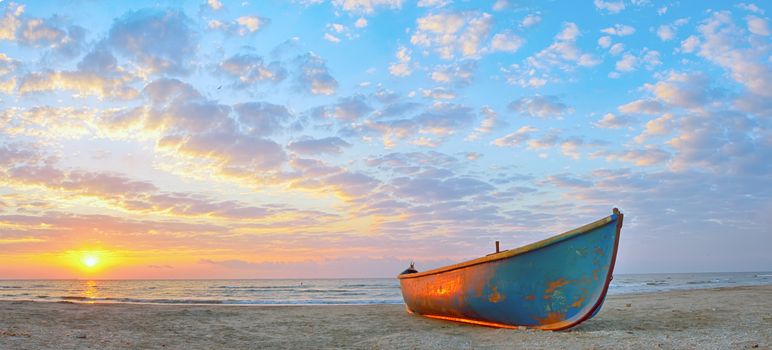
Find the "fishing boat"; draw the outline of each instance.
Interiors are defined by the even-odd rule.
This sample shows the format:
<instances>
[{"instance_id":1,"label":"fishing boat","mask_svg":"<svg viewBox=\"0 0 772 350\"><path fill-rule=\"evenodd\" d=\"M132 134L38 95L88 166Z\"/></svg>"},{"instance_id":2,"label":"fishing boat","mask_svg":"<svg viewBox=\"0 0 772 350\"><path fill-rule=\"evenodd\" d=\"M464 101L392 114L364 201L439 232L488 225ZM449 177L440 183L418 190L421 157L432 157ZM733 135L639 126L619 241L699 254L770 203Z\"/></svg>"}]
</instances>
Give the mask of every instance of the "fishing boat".
<instances>
[{"instance_id":1,"label":"fishing boat","mask_svg":"<svg viewBox=\"0 0 772 350\"><path fill-rule=\"evenodd\" d=\"M496 241L496 252L483 257L448 266L422 272L416 271L413 264L398 276L404 301L408 312L432 318L503 328L529 328L545 330L562 330L575 326L597 314L606 296L612 277L624 214L614 207L612 215L573 230L516 249L500 251Z\"/></svg>"}]
</instances>

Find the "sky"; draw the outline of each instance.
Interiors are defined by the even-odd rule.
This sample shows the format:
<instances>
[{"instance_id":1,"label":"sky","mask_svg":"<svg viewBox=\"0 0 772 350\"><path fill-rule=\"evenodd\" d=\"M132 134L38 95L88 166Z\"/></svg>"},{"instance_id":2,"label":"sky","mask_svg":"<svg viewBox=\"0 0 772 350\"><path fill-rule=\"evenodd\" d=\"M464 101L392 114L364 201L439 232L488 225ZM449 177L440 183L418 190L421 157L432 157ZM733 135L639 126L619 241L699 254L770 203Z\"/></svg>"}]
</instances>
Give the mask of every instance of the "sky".
<instances>
[{"instance_id":1,"label":"sky","mask_svg":"<svg viewBox=\"0 0 772 350\"><path fill-rule=\"evenodd\" d=\"M625 213L616 271L622 273L745 271L772 271L772 47L769 2L627 1L300 0L292 1L244 1L18 2L0 1L0 278L292 278L393 277L414 260L419 271L489 254L498 239L504 249L531 243L610 215L613 206Z\"/></svg>"}]
</instances>

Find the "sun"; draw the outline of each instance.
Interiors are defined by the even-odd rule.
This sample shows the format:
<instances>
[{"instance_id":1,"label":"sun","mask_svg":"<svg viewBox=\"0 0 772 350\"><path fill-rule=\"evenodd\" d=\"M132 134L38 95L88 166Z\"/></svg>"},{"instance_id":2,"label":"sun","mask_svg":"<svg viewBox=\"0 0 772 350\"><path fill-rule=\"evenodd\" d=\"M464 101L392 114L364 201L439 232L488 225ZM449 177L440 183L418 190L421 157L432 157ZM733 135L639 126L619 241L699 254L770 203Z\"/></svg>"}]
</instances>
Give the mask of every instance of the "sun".
<instances>
[{"instance_id":1,"label":"sun","mask_svg":"<svg viewBox=\"0 0 772 350\"><path fill-rule=\"evenodd\" d=\"M99 257L94 255L85 255L82 259L82 263L87 267L92 268L90 267L94 267L99 264Z\"/></svg>"}]
</instances>

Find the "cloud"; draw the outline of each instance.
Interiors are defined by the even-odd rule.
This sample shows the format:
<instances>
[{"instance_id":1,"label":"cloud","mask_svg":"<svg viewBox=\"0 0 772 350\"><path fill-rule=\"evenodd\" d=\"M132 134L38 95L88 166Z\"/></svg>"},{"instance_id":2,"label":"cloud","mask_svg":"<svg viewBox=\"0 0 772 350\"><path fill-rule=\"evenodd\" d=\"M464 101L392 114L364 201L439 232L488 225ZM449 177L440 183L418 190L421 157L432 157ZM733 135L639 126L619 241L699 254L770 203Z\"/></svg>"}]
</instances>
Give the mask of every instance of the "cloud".
<instances>
[{"instance_id":1,"label":"cloud","mask_svg":"<svg viewBox=\"0 0 772 350\"><path fill-rule=\"evenodd\" d=\"M624 1L613 2L615 1L594 0L595 7L601 10L604 10L611 14L615 14L620 12L625 9Z\"/></svg>"},{"instance_id":2,"label":"cloud","mask_svg":"<svg viewBox=\"0 0 772 350\"><path fill-rule=\"evenodd\" d=\"M607 48L611 46L612 40L610 36L603 36L598 39L598 45L603 48Z\"/></svg>"},{"instance_id":3,"label":"cloud","mask_svg":"<svg viewBox=\"0 0 772 350\"><path fill-rule=\"evenodd\" d=\"M340 97L336 103L331 105L316 107L311 111L311 115L318 118L332 118L343 121L349 122L353 122L364 117L374 110L369 104L366 96L359 94L355 95L346 97Z\"/></svg>"},{"instance_id":4,"label":"cloud","mask_svg":"<svg viewBox=\"0 0 772 350\"><path fill-rule=\"evenodd\" d=\"M489 33L492 26L492 17L489 13L469 12L447 12L429 15L417 19L417 29L411 37L411 43L417 46L432 49L443 59L449 60L454 58L457 54L466 58L478 56Z\"/></svg>"},{"instance_id":5,"label":"cloud","mask_svg":"<svg viewBox=\"0 0 772 350\"><path fill-rule=\"evenodd\" d=\"M338 43L341 41L340 38L328 33L325 33L323 37L326 40L334 43Z\"/></svg>"},{"instance_id":6,"label":"cloud","mask_svg":"<svg viewBox=\"0 0 772 350\"><path fill-rule=\"evenodd\" d=\"M72 140L99 132L99 109L84 107L55 107L42 105L24 109L20 108L7 109L0 113L0 132L12 137L18 137L27 136L45 142L51 142L55 140ZM50 125L56 125L55 129Z\"/></svg>"},{"instance_id":7,"label":"cloud","mask_svg":"<svg viewBox=\"0 0 772 350\"><path fill-rule=\"evenodd\" d=\"M727 70L733 79L744 86L753 94L772 98L772 69L769 65L768 56L768 48L763 45L751 45L747 48L737 47L741 43L749 43L750 38L745 35L733 22L729 13L721 11L712 13L711 17L703 21L698 27L703 39L700 46L699 55Z\"/></svg>"},{"instance_id":8,"label":"cloud","mask_svg":"<svg viewBox=\"0 0 772 350\"><path fill-rule=\"evenodd\" d=\"M186 74L191 70L198 43L198 35L192 28L192 21L182 12L175 10L160 11L156 10L145 9L140 11L129 12L114 21L106 40L109 46L117 52L133 60L142 70L153 73Z\"/></svg>"},{"instance_id":9,"label":"cloud","mask_svg":"<svg viewBox=\"0 0 772 350\"><path fill-rule=\"evenodd\" d=\"M67 57L74 57L79 55L85 43L85 38L86 32L85 28L75 25L65 27L51 20L46 21L42 19L34 18L26 20L17 32L17 39L20 43L32 46L44 46L52 48L58 53L62 54Z\"/></svg>"},{"instance_id":10,"label":"cloud","mask_svg":"<svg viewBox=\"0 0 772 350\"><path fill-rule=\"evenodd\" d=\"M0 93L4 93L9 94L15 89L17 84L16 71L20 64L20 62L14 59L10 58L4 54L0 53Z\"/></svg>"},{"instance_id":11,"label":"cloud","mask_svg":"<svg viewBox=\"0 0 772 350\"><path fill-rule=\"evenodd\" d=\"M351 146L352 145L338 137L325 137L327 138L315 139L305 139L303 140L290 142L288 149L299 154L304 155L335 154L339 154L342 153L342 148Z\"/></svg>"},{"instance_id":12,"label":"cloud","mask_svg":"<svg viewBox=\"0 0 772 350\"><path fill-rule=\"evenodd\" d=\"M658 27L657 32L658 37L663 41L667 41L671 40L675 38L677 29L684 24L688 23L688 19L683 18L677 20L670 24L665 24Z\"/></svg>"},{"instance_id":13,"label":"cloud","mask_svg":"<svg viewBox=\"0 0 772 350\"><path fill-rule=\"evenodd\" d=\"M636 70L642 65L648 70L652 70L656 67L662 64L660 59L660 55L658 51L649 50L648 48L644 48L639 57L629 52L625 53L620 60L616 63L615 67L618 72L628 72Z\"/></svg>"},{"instance_id":14,"label":"cloud","mask_svg":"<svg viewBox=\"0 0 772 350\"><path fill-rule=\"evenodd\" d=\"M621 54L624 49L624 45L621 43L615 43L617 44L613 44L609 50L609 53L615 56Z\"/></svg>"},{"instance_id":15,"label":"cloud","mask_svg":"<svg viewBox=\"0 0 772 350\"><path fill-rule=\"evenodd\" d=\"M237 33L242 36L254 33L262 29L271 22L266 18L261 17L257 16L241 16L236 19L235 22L238 26Z\"/></svg>"},{"instance_id":16,"label":"cloud","mask_svg":"<svg viewBox=\"0 0 772 350\"><path fill-rule=\"evenodd\" d=\"M595 124L597 127L611 129L615 129L624 127L629 125L635 120L627 115L615 115L611 113L607 113L599 120Z\"/></svg>"},{"instance_id":17,"label":"cloud","mask_svg":"<svg viewBox=\"0 0 772 350\"><path fill-rule=\"evenodd\" d=\"M762 137L755 121L746 115L733 111L717 111L708 113L709 119L701 115L684 115L678 121L679 134L666 143L675 150L671 167L676 171L685 171L693 169L700 169L718 174L748 175L767 174L772 170L772 165L764 160L772 156L772 147Z\"/></svg>"},{"instance_id":18,"label":"cloud","mask_svg":"<svg viewBox=\"0 0 772 350\"><path fill-rule=\"evenodd\" d=\"M366 196L374 193L379 185L379 181L372 177L362 173L347 171L340 171L319 179L303 179L296 181L291 184L291 188L304 189L312 189L321 192L331 192L336 194L346 200L352 200Z\"/></svg>"},{"instance_id":19,"label":"cloud","mask_svg":"<svg viewBox=\"0 0 772 350\"><path fill-rule=\"evenodd\" d=\"M234 109L238 115L238 120L246 133L251 135L264 136L272 135L283 129L283 124L292 118L292 115L285 106L273 104L265 102L248 102L234 105Z\"/></svg>"},{"instance_id":20,"label":"cloud","mask_svg":"<svg viewBox=\"0 0 772 350\"><path fill-rule=\"evenodd\" d=\"M501 11L510 7L510 4L508 0L495 0L497 1L493 4L492 9L495 11Z\"/></svg>"},{"instance_id":21,"label":"cloud","mask_svg":"<svg viewBox=\"0 0 772 350\"><path fill-rule=\"evenodd\" d=\"M694 74L671 72L665 79L653 84L645 84L644 88L653 93L656 99L672 106L697 109L705 107L709 102L710 97L716 94L708 88L710 82L709 78L703 73L692 73Z\"/></svg>"},{"instance_id":22,"label":"cloud","mask_svg":"<svg viewBox=\"0 0 772 350\"><path fill-rule=\"evenodd\" d=\"M218 69L228 76L238 80L235 84L238 87L247 87L260 82L279 82L284 80L287 76L287 72L279 62L275 61L268 63L264 62L262 57L251 54L237 54L226 59L219 64Z\"/></svg>"},{"instance_id":23,"label":"cloud","mask_svg":"<svg viewBox=\"0 0 772 350\"><path fill-rule=\"evenodd\" d=\"M611 35L622 36L627 36L632 34L635 33L635 28L631 26L619 24L615 24L614 27L610 27L602 29L601 32Z\"/></svg>"},{"instance_id":24,"label":"cloud","mask_svg":"<svg viewBox=\"0 0 772 350\"><path fill-rule=\"evenodd\" d=\"M520 24L521 27L528 28L536 25L542 21L541 17L537 14L530 14L523 18L523 19Z\"/></svg>"},{"instance_id":25,"label":"cloud","mask_svg":"<svg viewBox=\"0 0 772 350\"><path fill-rule=\"evenodd\" d=\"M749 11L755 13L764 14L765 12L764 10L760 8L756 5L754 4L740 3L736 6L747 11Z\"/></svg>"},{"instance_id":26,"label":"cloud","mask_svg":"<svg viewBox=\"0 0 772 350\"><path fill-rule=\"evenodd\" d=\"M317 95L332 95L338 90L338 82L335 78L331 76L324 60L312 52L296 57L295 62L297 68L296 81L297 88L301 91Z\"/></svg>"},{"instance_id":27,"label":"cloud","mask_svg":"<svg viewBox=\"0 0 772 350\"><path fill-rule=\"evenodd\" d=\"M517 51L524 43L524 39L517 35L510 32L504 32L495 34L491 40L491 50L495 52L496 51L506 52L513 53Z\"/></svg>"},{"instance_id":28,"label":"cloud","mask_svg":"<svg viewBox=\"0 0 772 350\"><path fill-rule=\"evenodd\" d=\"M579 67L591 67L600 64L600 60L591 54L582 52L576 45L576 40L581 34L579 27L574 23L568 22L563 24L563 28L555 37L553 43L546 48L527 58L523 64L515 64L501 70L507 75L507 82L511 84L517 84L524 87L540 87L551 81L559 81L558 77L551 73L556 69L569 73Z\"/></svg>"},{"instance_id":29,"label":"cloud","mask_svg":"<svg viewBox=\"0 0 772 350\"><path fill-rule=\"evenodd\" d=\"M469 196L482 194L495 189L489 184L473 178L456 177L444 179L424 177L412 178L404 177L400 177L392 180L391 185L395 187L395 194L401 197L406 197L420 202L441 201L455 200L464 198Z\"/></svg>"},{"instance_id":30,"label":"cloud","mask_svg":"<svg viewBox=\"0 0 772 350\"><path fill-rule=\"evenodd\" d=\"M53 92L60 90L68 90L74 92L73 97L80 97L95 96L101 99L108 98L127 100L136 99L139 95L138 91L128 85L130 77L125 76L120 78L107 78L97 73L77 71L44 71L24 75L19 82L18 90L20 94L25 95L30 93Z\"/></svg>"},{"instance_id":31,"label":"cloud","mask_svg":"<svg viewBox=\"0 0 772 350\"><path fill-rule=\"evenodd\" d=\"M477 140L481 135L489 133L493 130L493 128L500 124L497 114L491 107L487 106L483 106L480 110L480 115L481 113L484 117L479 126L471 133L464 140L472 141Z\"/></svg>"},{"instance_id":32,"label":"cloud","mask_svg":"<svg viewBox=\"0 0 772 350\"><path fill-rule=\"evenodd\" d=\"M206 99L190 85L174 79L160 79L148 85L145 89L145 94L152 103L144 118L144 128L161 132L157 142L157 150L183 161L197 160L191 167L202 168L221 176L259 182L274 175L287 159L286 154L280 144L264 137L276 132L280 128L280 124L289 118L290 114L285 107L268 103L244 103L233 106L225 105ZM238 120L233 117L232 110L238 114Z\"/></svg>"},{"instance_id":33,"label":"cloud","mask_svg":"<svg viewBox=\"0 0 772 350\"><path fill-rule=\"evenodd\" d=\"M657 148L648 148L646 149L627 150L614 152L606 152L605 155L606 160L613 161L619 161L628 162L638 166L654 166L668 161L671 157L670 153Z\"/></svg>"},{"instance_id":34,"label":"cloud","mask_svg":"<svg viewBox=\"0 0 772 350\"><path fill-rule=\"evenodd\" d=\"M207 0L207 4L211 9L215 11L219 10L224 7L223 6L222 2L219 0Z\"/></svg>"},{"instance_id":35,"label":"cloud","mask_svg":"<svg viewBox=\"0 0 772 350\"><path fill-rule=\"evenodd\" d=\"M519 145L532 138L534 134L538 129L534 127L530 126L522 126L518 130L503 137L495 139L492 144L499 147L514 147Z\"/></svg>"},{"instance_id":36,"label":"cloud","mask_svg":"<svg viewBox=\"0 0 772 350\"><path fill-rule=\"evenodd\" d=\"M673 114L666 113L659 117L651 120L646 123L645 128L634 140L639 143L643 143L647 139L654 136L661 136L670 134L675 131L675 126L674 122L675 118Z\"/></svg>"},{"instance_id":37,"label":"cloud","mask_svg":"<svg viewBox=\"0 0 772 350\"><path fill-rule=\"evenodd\" d=\"M16 164L36 163L43 160L43 158L39 151L34 145L19 143L2 143L0 146L0 166L9 168Z\"/></svg>"},{"instance_id":38,"label":"cloud","mask_svg":"<svg viewBox=\"0 0 772 350\"><path fill-rule=\"evenodd\" d=\"M435 67L430 76L432 80L439 83L450 84L459 87L465 87L471 85L477 65L476 61L468 60L470 61L463 61L459 63L448 65L439 65Z\"/></svg>"},{"instance_id":39,"label":"cloud","mask_svg":"<svg viewBox=\"0 0 772 350\"><path fill-rule=\"evenodd\" d=\"M653 100L647 100L641 99L619 106L618 110L623 113L634 114L657 114L662 112L665 110L661 103L657 101Z\"/></svg>"},{"instance_id":40,"label":"cloud","mask_svg":"<svg viewBox=\"0 0 772 350\"><path fill-rule=\"evenodd\" d=\"M561 102L557 96L548 96L536 95L531 97L523 97L512 102L508 105L508 109L517 113L522 116L531 117L545 118L560 117L573 110Z\"/></svg>"},{"instance_id":41,"label":"cloud","mask_svg":"<svg viewBox=\"0 0 772 350\"><path fill-rule=\"evenodd\" d=\"M402 5L402 0L332 0L332 4L341 9L350 12L358 14L373 14L378 7L384 7L394 9L399 9Z\"/></svg>"},{"instance_id":42,"label":"cloud","mask_svg":"<svg viewBox=\"0 0 772 350\"><path fill-rule=\"evenodd\" d=\"M78 170L65 171L54 167L43 156L32 151L19 149L21 146L17 144L5 144L0 147L0 174L5 170L4 179L12 184L41 186L56 191L63 191L72 196L82 196L99 198L123 209L133 212L147 213L151 212L171 214L178 216L211 216L235 219L255 219L272 215L276 210L269 207L255 207L239 201L222 201L191 193L175 192L171 193L163 192L155 185L146 181L133 180L123 175L111 172L94 172Z\"/></svg>"},{"instance_id":43,"label":"cloud","mask_svg":"<svg viewBox=\"0 0 772 350\"><path fill-rule=\"evenodd\" d=\"M397 63L391 63L389 66L389 73L394 76L403 77L408 76L412 74L411 61L411 51L407 47L401 46L397 51L395 55L397 59Z\"/></svg>"},{"instance_id":44,"label":"cloud","mask_svg":"<svg viewBox=\"0 0 772 350\"><path fill-rule=\"evenodd\" d=\"M426 98L438 100L450 100L456 98L456 94L452 91L442 87L437 87L430 89L421 89L421 94Z\"/></svg>"},{"instance_id":45,"label":"cloud","mask_svg":"<svg viewBox=\"0 0 772 350\"><path fill-rule=\"evenodd\" d=\"M690 35L689 37L681 42L681 46L680 48L682 52L687 53L691 53L695 51L699 46L700 44L700 39L693 35Z\"/></svg>"},{"instance_id":46,"label":"cloud","mask_svg":"<svg viewBox=\"0 0 772 350\"><path fill-rule=\"evenodd\" d=\"M67 25L61 17L54 16L48 19L24 17L25 6L9 1L0 20L0 40L16 41L23 45L34 47L44 47L51 48L57 53L69 58L77 56L85 44L85 37L86 31L83 27L76 25Z\"/></svg>"},{"instance_id":47,"label":"cloud","mask_svg":"<svg viewBox=\"0 0 772 350\"><path fill-rule=\"evenodd\" d=\"M625 53L622 58L616 63L615 67L617 71L627 72L635 70L635 66L636 66L638 61L637 57L629 53Z\"/></svg>"},{"instance_id":48,"label":"cloud","mask_svg":"<svg viewBox=\"0 0 772 350\"><path fill-rule=\"evenodd\" d=\"M767 24L766 20L763 19L756 16L747 16L746 19L748 26L748 30L752 33L761 36L770 36L770 31Z\"/></svg>"},{"instance_id":49,"label":"cloud","mask_svg":"<svg viewBox=\"0 0 772 350\"><path fill-rule=\"evenodd\" d=\"M100 73L104 75L109 75L113 73L120 73L120 69L117 60L110 50L102 45L96 45L91 51L84 56L77 66L79 71Z\"/></svg>"},{"instance_id":50,"label":"cloud","mask_svg":"<svg viewBox=\"0 0 772 350\"><path fill-rule=\"evenodd\" d=\"M390 148L396 145L396 140L402 140L418 134L431 135L441 137L452 135L462 128L471 124L474 119L474 114L471 108L458 104L443 102L436 102L417 115L410 117L394 118L387 120L375 120L369 119L355 126L350 132L354 135L376 134L381 136L385 147ZM413 111L415 107L404 110Z\"/></svg>"},{"instance_id":51,"label":"cloud","mask_svg":"<svg viewBox=\"0 0 772 350\"><path fill-rule=\"evenodd\" d=\"M414 139L410 142L412 144L416 146L430 148L436 148L440 146L441 142L441 140L433 138L425 137L421 136Z\"/></svg>"},{"instance_id":52,"label":"cloud","mask_svg":"<svg viewBox=\"0 0 772 350\"><path fill-rule=\"evenodd\" d=\"M176 79L158 79L147 85L142 92L152 102L152 106L145 117L145 129L160 130L172 133L177 132L197 133L220 128L229 129L233 128L233 122L229 115L231 107L207 100L191 86Z\"/></svg>"},{"instance_id":53,"label":"cloud","mask_svg":"<svg viewBox=\"0 0 772 350\"><path fill-rule=\"evenodd\" d=\"M418 7L441 8L446 6L451 3L452 3L452 0L419 0L417 4Z\"/></svg>"},{"instance_id":54,"label":"cloud","mask_svg":"<svg viewBox=\"0 0 772 350\"><path fill-rule=\"evenodd\" d=\"M16 32L23 22L21 17L25 10L25 5L13 2L9 2L4 11L1 19L0 17L0 40L16 40Z\"/></svg>"},{"instance_id":55,"label":"cloud","mask_svg":"<svg viewBox=\"0 0 772 350\"><path fill-rule=\"evenodd\" d=\"M159 141L160 147L168 150L172 150L191 159L212 160L222 165L225 174L237 177L249 174L261 173L266 174L279 168L286 160L286 155L282 147L275 142L255 135L248 135L230 132L226 130L201 133L179 138L175 137L168 137Z\"/></svg>"},{"instance_id":56,"label":"cloud","mask_svg":"<svg viewBox=\"0 0 772 350\"><path fill-rule=\"evenodd\" d=\"M548 176L544 179L543 183L549 184L557 187L564 188L586 188L590 187L594 184L590 181L589 181L574 177L568 174L560 174Z\"/></svg>"},{"instance_id":57,"label":"cloud","mask_svg":"<svg viewBox=\"0 0 772 350\"><path fill-rule=\"evenodd\" d=\"M231 36L242 36L252 35L261 31L271 23L271 19L259 16L249 15L247 16L241 16L228 22L224 22L216 19L212 19L207 22L207 28L213 30L219 30Z\"/></svg>"}]
</instances>

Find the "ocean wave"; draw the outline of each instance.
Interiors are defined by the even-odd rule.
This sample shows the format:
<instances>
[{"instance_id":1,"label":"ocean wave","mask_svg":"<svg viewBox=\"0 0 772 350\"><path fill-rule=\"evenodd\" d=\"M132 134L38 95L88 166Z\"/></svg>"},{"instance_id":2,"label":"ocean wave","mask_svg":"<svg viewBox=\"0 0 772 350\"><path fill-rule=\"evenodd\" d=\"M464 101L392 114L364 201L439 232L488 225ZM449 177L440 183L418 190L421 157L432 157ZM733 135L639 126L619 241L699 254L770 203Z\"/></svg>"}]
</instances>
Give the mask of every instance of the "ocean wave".
<instances>
[{"instance_id":1,"label":"ocean wave","mask_svg":"<svg viewBox=\"0 0 772 350\"><path fill-rule=\"evenodd\" d=\"M288 289L292 290L302 288L309 288L309 285L297 285L290 285L268 286L226 286L228 285L209 287L215 289L244 289L265 290Z\"/></svg>"},{"instance_id":2,"label":"ocean wave","mask_svg":"<svg viewBox=\"0 0 772 350\"><path fill-rule=\"evenodd\" d=\"M668 285L669 283L665 281L654 281L652 282L647 282L644 284L651 286Z\"/></svg>"},{"instance_id":3,"label":"ocean wave","mask_svg":"<svg viewBox=\"0 0 772 350\"><path fill-rule=\"evenodd\" d=\"M726 283L726 282L716 279L712 279L714 280L705 280L691 281L687 281L686 284L693 285L707 284Z\"/></svg>"},{"instance_id":4,"label":"ocean wave","mask_svg":"<svg viewBox=\"0 0 772 350\"><path fill-rule=\"evenodd\" d=\"M175 304L218 305L224 304L231 305L360 305L383 304L401 304L403 299L378 299L356 300L303 299L299 300L248 300L228 299L224 300L214 299L174 299L166 298L162 299L146 298L94 298L74 296L65 296L60 298L62 302L79 303L109 303L132 304Z\"/></svg>"}]
</instances>

